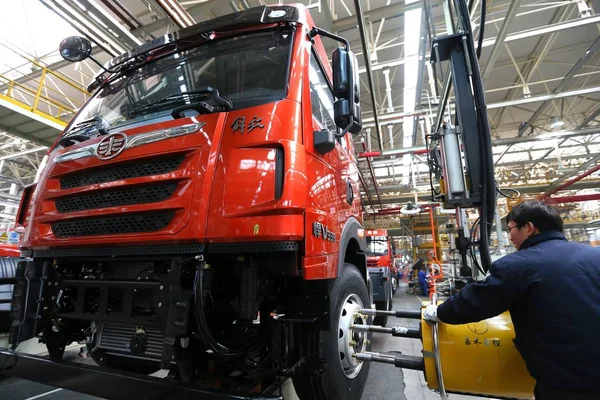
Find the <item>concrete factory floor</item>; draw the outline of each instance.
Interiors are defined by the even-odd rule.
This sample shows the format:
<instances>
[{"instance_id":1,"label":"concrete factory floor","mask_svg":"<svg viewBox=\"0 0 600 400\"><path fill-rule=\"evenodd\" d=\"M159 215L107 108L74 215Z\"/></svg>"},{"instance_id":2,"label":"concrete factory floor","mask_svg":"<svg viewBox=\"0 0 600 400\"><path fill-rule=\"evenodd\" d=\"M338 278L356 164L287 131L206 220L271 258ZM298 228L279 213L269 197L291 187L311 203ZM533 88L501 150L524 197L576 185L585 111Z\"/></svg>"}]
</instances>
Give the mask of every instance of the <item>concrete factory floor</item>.
<instances>
[{"instance_id":1,"label":"concrete factory floor","mask_svg":"<svg viewBox=\"0 0 600 400\"><path fill-rule=\"evenodd\" d=\"M366 388L363 396L364 400L435 400L441 397L428 389L422 372L410 370L402 370L387 364L372 364ZM98 398L15 378L3 378L0 374L0 399L5 400L30 400L42 398L46 400L65 400L69 399L90 400ZM372 343L372 350L381 353L392 352L392 354L399 352L406 355L414 355L421 356L421 342L413 339L397 338L383 334L375 334ZM405 286L401 286L394 297L394 309L400 309L413 310L418 309L421 301L417 296L407 295ZM417 327L419 321L389 318L388 326L396 326ZM297 400L291 384L284 388L284 399L289 400ZM450 395L451 400L467 400L484 399L479 397L456 395ZM41 346L35 344L31 347L18 349L26 352L33 353L43 351ZM66 352L66 357L76 359L78 358L78 346L72 346L70 351ZM0 348L6 345L0 337ZM92 362L91 359L85 359L86 363Z\"/></svg>"}]
</instances>

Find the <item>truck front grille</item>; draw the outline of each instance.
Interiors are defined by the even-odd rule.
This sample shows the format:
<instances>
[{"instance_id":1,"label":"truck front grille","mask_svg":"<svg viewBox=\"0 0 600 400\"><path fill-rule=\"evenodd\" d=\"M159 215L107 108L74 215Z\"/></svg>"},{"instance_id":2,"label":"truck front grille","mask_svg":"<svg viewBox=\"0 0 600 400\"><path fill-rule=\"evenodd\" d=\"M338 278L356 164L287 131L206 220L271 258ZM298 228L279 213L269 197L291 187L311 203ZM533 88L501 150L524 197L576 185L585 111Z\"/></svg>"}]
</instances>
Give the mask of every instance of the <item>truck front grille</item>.
<instances>
[{"instance_id":1,"label":"truck front grille","mask_svg":"<svg viewBox=\"0 0 600 400\"><path fill-rule=\"evenodd\" d=\"M159 202L167 199L173 194L177 187L177 183L173 182L167 182L155 185L135 187L116 190L97 192L90 194L76 195L63 198L56 200L56 207L58 211L63 213L119 206L149 203Z\"/></svg>"},{"instance_id":2,"label":"truck front grille","mask_svg":"<svg viewBox=\"0 0 600 400\"><path fill-rule=\"evenodd\" d=\"M140 160L117 165L112 167L99 167L82 171L62 177L60 180L60 185L62 189L68 189L90 185L146 176L151 176L164 174L176 170L183 161L185 157L181 154L175 156L171 156L164 158Z\"/></svg>"},{"instance_id":3,"label":"truck front grille","mask_svg":"<svg viewBox=\"0 0 600 400\"><path fill-rule=\"evenodd\" d=\"M133 233L154 232L166 228L174 217L175 211L167 211L167 212L135 214L120 216L104 216L66 221L56 222L51 224L54 235L58 237L73 237Z\"/></svg>"},{"instance_id":4,"label":"truck front grille","mask_svg":"<svg viewBox=\"0 0 600 400\"><path fill-rule=\"evenodd\" d=\"M130 349L130 342L132 337L136 332L136 326L132 325L112 323L105 322L100 324L97 347L103 349L108 352L113 352L128 356L132 356ZM143 358L160 359L162 352L163 337L160 331L156 329L147 328L145 329L147 337L147 348L145 352L142 356Z\"/></svg>"}]
</instances>

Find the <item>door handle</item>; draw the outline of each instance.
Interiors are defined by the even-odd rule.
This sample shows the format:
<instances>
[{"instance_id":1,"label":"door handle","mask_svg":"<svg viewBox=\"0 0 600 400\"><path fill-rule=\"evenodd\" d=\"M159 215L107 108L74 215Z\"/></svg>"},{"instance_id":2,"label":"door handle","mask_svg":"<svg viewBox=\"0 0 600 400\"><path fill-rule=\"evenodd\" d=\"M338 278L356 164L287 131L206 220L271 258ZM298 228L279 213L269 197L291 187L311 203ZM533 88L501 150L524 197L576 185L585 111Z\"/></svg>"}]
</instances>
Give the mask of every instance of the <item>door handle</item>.
<instances>
[{"instance_id":1,"label":"door handle","mask_svg":"<svg viewBox=\"0 0 600 400\"><path fill-rule=\"evenodd\" d=\"M347 184L347 201L349 205L352 205L354 198L354 194L351 182L350 178L349 180L348 178L346 182Z\"/></svg>"}]
</instances>

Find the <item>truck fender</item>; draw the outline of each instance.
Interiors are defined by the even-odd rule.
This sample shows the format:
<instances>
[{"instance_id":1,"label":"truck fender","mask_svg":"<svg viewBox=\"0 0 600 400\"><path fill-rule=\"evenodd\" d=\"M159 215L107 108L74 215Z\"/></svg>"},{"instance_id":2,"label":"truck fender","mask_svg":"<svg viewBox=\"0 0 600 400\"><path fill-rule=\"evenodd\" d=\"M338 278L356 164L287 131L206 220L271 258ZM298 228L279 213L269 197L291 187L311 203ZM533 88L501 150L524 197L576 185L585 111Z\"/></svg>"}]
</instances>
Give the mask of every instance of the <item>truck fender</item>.
<instances>
[{"instance_id":1,"label":"truck fender","mask_svg":"<svg viewBox=\"0 0 600 400\"><path fill-rule=\"evenodd\" d=\"M340 239L338 265L338 272L337 276L341 276L344 267L344 263L348 262L356 266L364 277L365 281L367 280L366 259L367 244L364 232L364 228L356 218L350 217L346 222L341 234Z\"/></svg>"}]
</instances>

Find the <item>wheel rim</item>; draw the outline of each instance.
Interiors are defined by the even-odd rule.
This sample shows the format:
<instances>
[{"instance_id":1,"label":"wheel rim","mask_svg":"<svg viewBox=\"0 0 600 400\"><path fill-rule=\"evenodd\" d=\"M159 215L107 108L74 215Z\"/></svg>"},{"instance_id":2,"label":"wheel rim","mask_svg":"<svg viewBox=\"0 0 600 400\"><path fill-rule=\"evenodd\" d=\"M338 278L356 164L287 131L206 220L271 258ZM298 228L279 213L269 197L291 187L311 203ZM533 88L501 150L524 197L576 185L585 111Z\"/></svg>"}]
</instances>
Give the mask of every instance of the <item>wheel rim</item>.
<instances>
[{"instance_id":1,"label":"wheel rim","mask_svg":"<svg viewBox=\"0 0 600 400\"><path fill-rule=\"evenodd\" d=\"M358 332L351 328L353 324L367 324L367 317L358 313L363 307L363 303L359 296L355 294L350 294L342 304L339 318L338 329L338 353L342 369L347 378L352 379L359 374L363 363L352 356L358 352L365 352L367 347L367 334L364 332Z\"/></svg>"}]
</instances>

